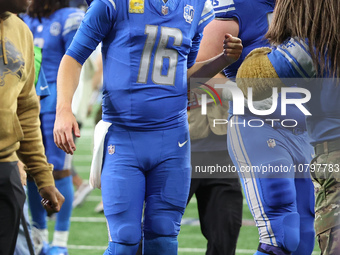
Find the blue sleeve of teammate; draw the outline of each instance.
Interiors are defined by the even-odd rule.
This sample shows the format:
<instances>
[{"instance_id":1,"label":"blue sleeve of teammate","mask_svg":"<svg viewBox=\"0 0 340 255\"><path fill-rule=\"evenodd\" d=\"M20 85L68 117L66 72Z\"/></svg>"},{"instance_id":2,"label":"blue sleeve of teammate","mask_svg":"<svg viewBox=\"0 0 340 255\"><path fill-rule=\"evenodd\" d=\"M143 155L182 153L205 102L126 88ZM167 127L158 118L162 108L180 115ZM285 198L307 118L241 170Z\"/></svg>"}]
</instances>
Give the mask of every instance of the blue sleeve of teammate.
<instances>
[{"instance_id":1,"label":"blue sleeve of teammate","mask_svg":"<svg viewBox=\"0 0 340 255\"><path fill-rule=\"evenodd\" d=\"M192 46L188 55L187 66L188 69L194 65L199 49L200 43L203 36L203 33L199 33L195 35L192 41Z\"/></svg>"},{"instance_id":2,"label":"blue sleeve of teammate","mask_svg":"<svg viewBox=\"0 0 340 255\"><path fill-rule=\"evenodd\" d=\"M36 92L38 96L42 96L41 97L50 95L50 92L48 84L43 70L43 67L41 67L38 78L36 86Z\"/></svg>"},{"instance_id":3,"label":"blue sleeve of teammate","mask_svg":"<svg viewBox=\"0 0 340 255\"><path fill-rule=\"evenodd\" d=\"M303 41L292 38L291 39L280 45L270 53L268 55L269 60L275 69L277 73L280 78L307 78L314 77L316 72L315 71L312 59L310 54L308 50L308 45Z\"/></svg>"},{"instance_id":4,"label":"blue sleeve of teammate","mask_svg":"<svg viewBox=\"0 0 340 255\"><path fill-rule=\"evenodd\" d=\"M284 78L288 78L292 77L301 78L301 77L297 71L293 68L292 67L288 60L282 53L275 49L270 53L269 52L268 57L275 70L279 77Z\"/></svg>"},{"instance_id":5,"label":"blue sleeve of teammate","mask_svg":"<svg viewBox=\"0 0 340 255\"><path fill-rule=\"evenodd\" d=\"M114 6L106 1L98 0L92 2L71 44L66 53L68 55L72 57L76 60L82 65L85 61L96 48L97 46L105 37L111 30L115 20L117 13Z\"/></svg>"},{"instance_id":6,"label":"blue sleeve of teammate","mask_svg":"<svg viewBox=\"0 0 340 255\"><path fill-rule=\"evenodd\" d=\"M193 38L192 41L192 45L190 51L188 55L187 68L189 68L193 66L195 62L198 52L201 40L203 36L203 33L204 27L214 19L214 12L213 8L211 4L211 0L206 0L202 12L199 23L198 22L197 32Z\"/></svg>"},{"instance_id":7,"label":"blue sleeve of teammate","mask_svg":"<svg viewBox=\"0 0 340 255\"><path fill-rule=\"evenodd\" d=\"M213 7L211 3L211 0L206 0L201 15L198 25L197 29L197 33L202 33L204 29L205 26L213 20L215 16Z\"/></svg>"},{"instance_id":8,"label":"blue sleeve of teammate","mask_svg":"<svg viewBox=\"0 0 340 255\"><path fill-rule=\"evenodd\" d=\"M216 18L221 19L230 18L235 17L236 13L236 7L234 1L235 0L212 0L213 6L215 13Z\"/></svg>"},{"instance_id":9,"label":"blue sleeve of teammate","mask_svg":"<svg viewBox=\"0 0 340 255\"><path fill-rule=\"evenodd\" d=\"M81 11L76 11L69 14L68 15L65 21L62 34L64 43L65 50L67 50L71 43L76 32L79 27L84 16L84 13Z\"/></svg>"}]
</instances>

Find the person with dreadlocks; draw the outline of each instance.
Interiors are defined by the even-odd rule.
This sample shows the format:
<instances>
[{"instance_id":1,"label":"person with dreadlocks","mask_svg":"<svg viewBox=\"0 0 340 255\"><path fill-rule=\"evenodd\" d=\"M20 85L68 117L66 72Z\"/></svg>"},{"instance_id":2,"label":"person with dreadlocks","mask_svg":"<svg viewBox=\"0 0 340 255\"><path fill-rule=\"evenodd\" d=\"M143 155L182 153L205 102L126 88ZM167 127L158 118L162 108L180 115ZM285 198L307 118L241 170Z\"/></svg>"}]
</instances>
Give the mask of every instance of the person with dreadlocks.
<instances>
[{"instance_id":1,"label":"person with dreadlocks","mask_svg":"<svg viewBox=\"0 0 340 255\"><path fill-rule=\"evenodd\" d=\"M313 204L314 196L313 185L308 173L303 177L293 172L245 172L248 167L272 166L271 167L289 166L293 164L308 165L312 158L313 148L309 143L305 125L304 116L295 105L289 105L285 117L281 113L281 94L278 98L278 108L270 114L259 115L251 111L249 107L245 107L243 113L238 113L241 107L237 107L230 101L228 124L228 133L226 137L228 144L228 152L237 170L248 206L258 229L259 237L259 243L256 255L266 252L279 255L290 252L294 255L310 255L314 247L314 221ZM217 1L214 5L216 19L205 28L199 55L215 55L222 47L218 42L222 40L224 34L229 32L241 38L243 45L243 51L239 60L225 69L224 74L231 80L235 79L237 71L247 54L256 48L269 46L269 42L263 38L269 27L275 4L275 0L235 0L231 1ZM290 128L278 124L285 119L297 119L299 123L298 127ZM266 120L276 119L275 126ZM256 102L263 108L266 102ZM224 83L223 78L215 83ZM299 98L299 93L293 99ZM200 197L196 196L199 203ZM257 125L260 121L263 125ZM226 231L226 227L220 231ZM220 254L228 254L226 251ZM213 233L216 233L216 226ZM221 225L221 220L217 223ZM216 250L213 254L217 254Z\"/></svg>"},{"instance_id":2,"label":"person with dreadlocks","mask_svg":"<svg viewBox=\"0 0 340 255\"><path fill-rule=\"evenodd\" d=\"M60 255L68 254L67 249L67 244L72 210L73 192L72 178L70 170L71 164L71 157L66 155L62 150L55 146L53 139L53 127L55 119L56 105L56 85L57 73L60 62L71 42L84 16L84 12L75 8L68 8L69 0L36 0L32 2L27 14L23 16L23 19L33 33L34 41L35 46L42 48L42 64L51 94L46 97L41 99L41 110L40 114L41 126L47 158L49 163L54 165L53 175L55 180L56 186L65 197L65 202L63 208L56 216L56 221L52 244L50 248L48 246L48 235L46 219L46 214L40 204L41 199L35 187L32 182L28 181L28 195L30 208L33 222L33 226L38 230L33 232L41 236L43 241L43 248L40 244L40 254L56 254ZM33 240L40 240L38 239L33 236ZM42 91L46 87L40 87Z\"/></svg>"},{"instance_id":3,"label":"person with dreadlocks","mask_svg":"<svg viewBox=\"0 0 340 255\"><path fill-rule=\"evenodd\" d=\"M321 0L277 0L276 7L272 23L266 36L276 48L272 49L268 48L257 49L250 53L239 69L236 82L246 96L249 87L251 87L254 100L260 100L270 96L273 87L277 87L282 90L291 85L295 84L309 92L311 96L304 105L309 112L306 116L307 130L311 139L311 143L314 147L315 155L309 166L315 190L315 229L322 255L340 254L340 161L340 87L339 83L340 67L340 37L339 33L340 25L340 2L336 0L325 1ZM298 78L293 80L283 78ZM265 79L251 79L253 78L267 78Z\"/></svg>"}]
</instances>

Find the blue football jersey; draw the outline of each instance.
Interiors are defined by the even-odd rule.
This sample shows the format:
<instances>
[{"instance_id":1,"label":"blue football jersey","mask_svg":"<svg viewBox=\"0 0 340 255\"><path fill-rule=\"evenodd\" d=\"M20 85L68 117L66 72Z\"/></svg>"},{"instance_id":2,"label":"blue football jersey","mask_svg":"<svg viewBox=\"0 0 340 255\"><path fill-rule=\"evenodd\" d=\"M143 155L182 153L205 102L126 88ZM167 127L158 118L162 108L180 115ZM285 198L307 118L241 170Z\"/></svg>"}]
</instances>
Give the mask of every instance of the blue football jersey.
<instances>
[{"instance_id":1,"label":"blue football jersey","mask_svg":"<svg viewBox=\"0 0 340 255\"><path fill-rule=\"evenodd\" d=\"M41 68L38 77L38 79L36 85L36 91L37 95L43 97L51 95L50 94L50 90L45 76L42 66Z\"/></svg>"},{"instance_id":2,"label":"blue football jersey","mask_svg":"<svg viewBox=\"0 0 340 255\"><path fill-rule=\"evenodd\" d=\"M306 118L307 128L313 144L322 142L328 140L336 139L340 138L340 86L331 78L327 78L327 74L323 77L319 77L316 79L310 79L306 81L301 80L299 86L303 87L309 90L311 94L311 99L305 104L307 108L312 115ZM272 51L268 56L277 73L280 78L308 78L315 77L316 73L313 64L313 62L308 49L308 45L303 41L292 38Z\"/></svg>"},{"instance_id":3,"label":"blue football jersey","mask_svg":"<svg viewBox=\"0 0 340 255\"><path fill-rule=\"evenodd\" d=\"M42 48L43 59L42 64L48 84L56 81L59 65L62 58L70 44L76 31L80 24L84 14L81 10L74 8L64 8L58 10L48 17L43 17L41 24L38 18L33 18L27 15L23 15L23 19L33 33L34 41L34 45Z\"/></svg>"},{"instance_id":4,"label":"blue football jersey","mask_svg":"<svg viewBox=\"0 0 340 255\"><path fill-rule=\"evenodd\" d=\"M204 27L215 17L210 0L169 0L165 3L159 0L95 0L91 4L77 33L67 53L82 64L95 47L102 41L103 67L104 72L103 89L103 120L128 128L144 130L151 130L162 129L180 126L187 122L186 108L187 104L187 69L194 65Z\"/></svg>"},{"instance_id":5,"label":"blue football jersey","mask_svg":"<svg viewBox=\"0 0 340 255\"><path fill-rule=\"evenodd\" d=\"M268 29L272 16L275 4L275 0L210 0L212 1L215 13L217 19L237 19L239 26L239 33L238 37L242 40L243 50L239 60L225 69L226 76L231 77L235 77L239 67L247 55L255 48L269 46L268 41L264 37Z\"/></svg>"},{"instance_id":6,"label":"blue football jersey","mask_svg":"<svg viewBox=\"0 0 340 255\"><path fill-rule=\"evenodd\" d=\"M241 55L238 61L224 69L226 76L231 78L235 78L239 67L245 58L253 49L261 47L270 47L268 40L264 37L267 31L272 18L273 11L275 6L275 0L212 0L216 17L219 19L236 19L239 24L239 33L238 37L242 40L243 50ZM260 118L284 120L285 119L293 119L298 123L296 127L305 130L305 117L299 109L294 105L287 105L287 115L283 116L281 113L281 96L279 93L278 104L276 110L273 114L264 116L255 116ZM291 93L287 95L290 98L300 98L302 97L298 94ZM231 103L229 111L232 115L233 107ZM247 114L253 115L247 109Z\"/></svg>"},{"instance_id":7,"label":"blue football jersey","mask_svg":"<svg viewBox=\"0 0 340 255\"><path fill-rule=\"evenodd\" d=\"M71 42L84 16L84 12L75 8L63 8L56 11L48 17L43 17L40 22L37 18L33 18L27 15L22 17L25 22L33 33L34 41L34 45L42 49L42 66L50 91L50 95L41 99L41 113L48 112L55 112L56 106L56 86L57 74L60 62Z\"/></svg>"}]
</instances>

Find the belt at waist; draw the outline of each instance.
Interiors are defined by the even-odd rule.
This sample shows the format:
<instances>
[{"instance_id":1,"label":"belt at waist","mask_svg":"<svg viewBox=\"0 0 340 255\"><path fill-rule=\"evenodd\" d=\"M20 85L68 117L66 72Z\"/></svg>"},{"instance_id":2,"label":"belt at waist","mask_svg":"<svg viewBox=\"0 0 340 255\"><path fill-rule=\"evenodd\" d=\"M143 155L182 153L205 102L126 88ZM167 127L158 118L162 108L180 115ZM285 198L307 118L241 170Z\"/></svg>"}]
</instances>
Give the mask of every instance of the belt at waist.
<instances>
[{"instance_id":1,"label":"belt at waist","mask_svg":"<svg viewBox=\"0 0 340 255\"><path fill-rule=\"evenodd\" d=\"M327 141L317 144L314 146L315 154L318 155L323 154L327 154L331 152L340 150L340 139L334 139L336 140L331 140Z\"/></svg>"}]
</instances>

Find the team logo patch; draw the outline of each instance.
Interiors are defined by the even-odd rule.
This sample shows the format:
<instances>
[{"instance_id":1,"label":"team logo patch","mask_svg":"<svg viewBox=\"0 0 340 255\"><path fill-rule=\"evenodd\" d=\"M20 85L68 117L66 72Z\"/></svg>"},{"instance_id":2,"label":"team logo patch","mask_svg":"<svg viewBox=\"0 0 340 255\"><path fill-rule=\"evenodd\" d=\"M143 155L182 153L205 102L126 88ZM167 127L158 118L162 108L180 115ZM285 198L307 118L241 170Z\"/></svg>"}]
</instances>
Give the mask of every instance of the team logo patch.
<instances>
[{"instance_id":1,"label":"team logo patch","mask_svg":"<svg viewBox=\"0 0 340 255\"><path fill-rule=\"evenodd\" d=\"M5 43L5 47L2 47L2 45L0 42L0 58L4 57L3 49L5 48L6 50L7 59L8 63L5 65L3 60L0 61L0 87L4 86L5 84L5 78L7 75L11 75L16 77L20 80L22 78L24 69L25 63L24 59L21 53L15 46L15 45L6 38L3 42Z\"/></svg>"},{"instance_id":2,"label":"team logo patch","mask_svg":"<svg viewBox=\"0 0 340 255\"><path fill-rule=\"evenodd\" d=\"M59 22L56 22L52 23L50 27L50 31L51 35L56 36L58 36L61 32L61 24Z\"/></svg>"},{"instance_id":3,"label":"team logo patch","mask_svg":"<svg viewBox=\"0 0 340 255\"><path fill-rule=\"evenodd\" d=\"M194 10L193 6L189 5L186 5L184 8L184 15L183 13L185 21L191 24L191 23L193 20L194 14Z\"/></svg>"},{"instance_id":4,"label":"team logo patch","mask_svg":"<svg viewBox=\"0 0 340 255\"><path fill-rule=\"evenodd\" d=\"M162 13L163 15L167 15L168 13L168 7L166 6L162 6Z\"/></svg>"},{"instance_id":5,"label":"team logo patch","mask_svg":"<svg viewBox=\"0 0 340 255\"><path fill-rule=\"evenodd\" d=\"M108 151L109 155L111 155L115 153L115 145L109 145L108 147Z\"/></svg>"},{"instance_id":6,"label":"team logo patch","mask_svg":"<svg viewBox=\"0 0 340 255\"><path fill-rule=\"evenodd\" d=\"M144 0L129 0L129 13L144 13Z\"/></svg>"},{"instance_id":7,"label":"team logo patch","mask_svg":"<svg viewBox=\"0 0 340 255\"><path fill-rule=\"evenodd\" d=\"M270 139L267 141L268 147L273 148L276 146L276 143L274 139Z\"/></svg>"},{"instance_id":8,"label":"team logo patch","mask_svg":"<svg viewBox=\"0 0 340 255\"><path fill-rule=\"evenodd\" d=\"M37 32L39 33L43 31L43 25L39 25L38 27L37 25Z\"/></svg>"}]
</instances>

